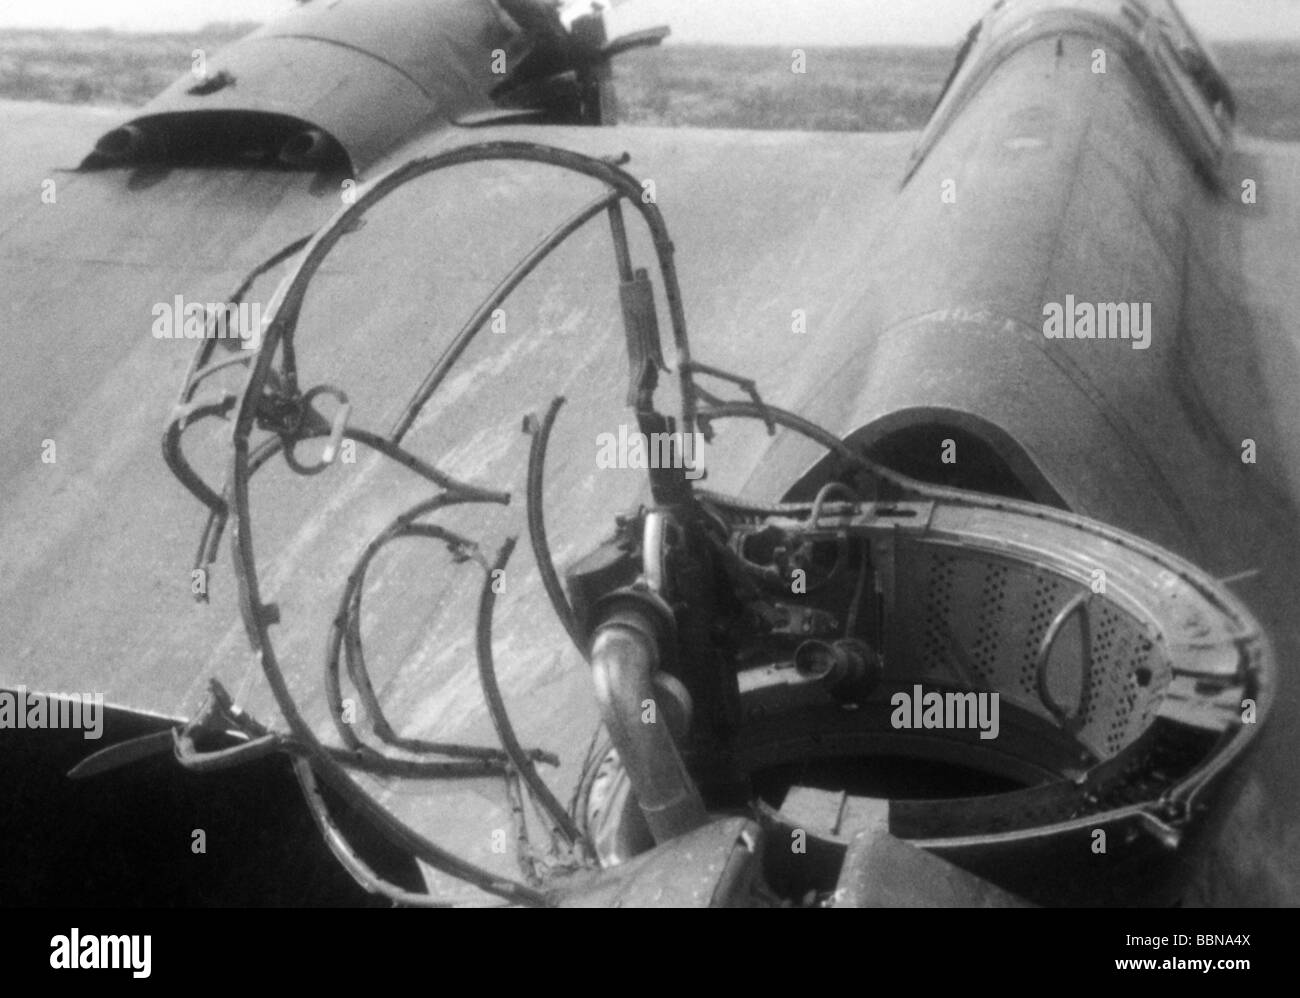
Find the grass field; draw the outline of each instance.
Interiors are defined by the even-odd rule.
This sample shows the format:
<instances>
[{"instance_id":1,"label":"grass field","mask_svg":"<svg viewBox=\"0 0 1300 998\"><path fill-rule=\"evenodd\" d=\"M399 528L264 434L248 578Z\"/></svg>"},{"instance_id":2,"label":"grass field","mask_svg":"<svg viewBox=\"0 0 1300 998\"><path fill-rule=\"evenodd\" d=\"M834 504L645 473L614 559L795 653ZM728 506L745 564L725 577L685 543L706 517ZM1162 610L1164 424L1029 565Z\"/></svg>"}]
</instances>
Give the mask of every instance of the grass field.
<instances>
[{"instance_id":1,"label":"grass field","mask_svg":"<svg viewBox=\"0 0 1300 998\"><path fill-rule=\"evenodd\" d=\"M896 130L922 126L950 69L954 49L880 47L807 49L808 73L791 74L789 49L669 44L661 49L630 52L617 63L618 94L626 122L682 126L827 130ZM252 29L250 25L214 25L192 34L120 34L112 32L0 31L0 97L74 103L139 106L189 69L195 48L212 54ZM1247 132L1276 139L1300 140L1300 45L1253 43L1215 47L1239 99L1239 120Z\"/></svg>"}]
</instances>

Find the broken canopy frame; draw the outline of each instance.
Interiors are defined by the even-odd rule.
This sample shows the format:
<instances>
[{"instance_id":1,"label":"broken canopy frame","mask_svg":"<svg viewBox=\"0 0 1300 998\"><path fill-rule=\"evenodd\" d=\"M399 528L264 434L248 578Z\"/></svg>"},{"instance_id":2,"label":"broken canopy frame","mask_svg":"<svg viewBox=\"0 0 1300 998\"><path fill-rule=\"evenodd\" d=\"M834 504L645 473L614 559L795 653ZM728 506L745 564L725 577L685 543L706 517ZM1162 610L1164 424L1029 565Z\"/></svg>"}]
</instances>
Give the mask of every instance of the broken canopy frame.
<instances>
[{"instance_id":1,"label":"broken canopy frame","mask_svg":"<svg viewBox=\"0 0 1300 998\"><path fill-rule=\"evenodd\" d=\"M689 434L697 424L702 402L712 405L722 401L696 384L697 373L739 384L760 413L766 410L752 383L691 360L672 244L661 214L640 183L613 161L537 144L495 141L412 161L375 180L317 234L289 244L249 274L230 300L240 303L256 279L292 259L294 269L278 293L257 350L219 356L213 331L199 344L163 437L163 457L174 474L210 512L195 559L195 571L209 572L232 509L235 515L232 544L243 622L290 734L274 734L238 711L215 682L208 708L176 738L176 757L193 769L223 768L272 751L288 751L320 829L347 869L365 885L403 903L448 904L386 884L346 847L316 791L315 776L324 779L346 802L368 815L390 840L436 868L516 903L542 904L537 862L525 845L519 859L530 885L510 881L453 857L389 815L349 776L349 770L399 777L456 778L497 774L505 778L521 846L527 841L521 795L523 785L572 865L590 864L591 857L579 829L536 772L535 762L559 763L552 755L520 746L501 700L491 654L492 572L506 565L516 542L511 537L490 560L473 541L420 519L442 508L467 503L509 503L509 494L459 482L403 447L403 438L470 343L514 289L569 237L601 214L607 215L620 276L632 382L629 393L641 416L659 418L651 403L662 361L654 301L646 272L634 269L621 204L627 201L644 219L657 256L676 351L682 403L679 426ZM375 204L412 180L450 167L496 160L541 163L584 175L604 184L606 191L534 246L469 318L439 357L386 435L349 425L349 396L339 387L322 384L303 391L298 382L295 339L298 314L310 281L331 250ZM297 474L316 475L333 462L344 439L356 441L400 463L442 490L395 519L368 544L347 579L327 646L325 682L342 749L322 744L292 701L268 628L278 621L278 608L260 599L254 556L248 490L252 475L278 453ZM400 537L420 537L443 542L458 562L474 561L485 572L477 626L480 681L502 750L401 738L387 721L368 674L359 636L361 595L367 568L382 546ZM580 649L579 635L547 548L541 505L541 482L546 440L562 399L555 400L543 424L530 417L529 528L548 594ZM181 445L185 430L210 417L228 419L234 414L231 475L220 489L209 484L191 465ZM443 756L434 762L389 756L362 742L344 719L338 671L342 655L380 741L410 754ZM219 372L240 365L249 367L242 393L199 397L205 382ZM192 733L220 729L241 733L247 742L213 754L196 750ZM298 442L328 436L320 462L306 465L294 455ZM325 396L335 399L333 415L325 416L312 402ZM257 428L271 434L254 445L249 439ZM206 584L195 595L206 601Z\"/></svg>"}]
</instances>

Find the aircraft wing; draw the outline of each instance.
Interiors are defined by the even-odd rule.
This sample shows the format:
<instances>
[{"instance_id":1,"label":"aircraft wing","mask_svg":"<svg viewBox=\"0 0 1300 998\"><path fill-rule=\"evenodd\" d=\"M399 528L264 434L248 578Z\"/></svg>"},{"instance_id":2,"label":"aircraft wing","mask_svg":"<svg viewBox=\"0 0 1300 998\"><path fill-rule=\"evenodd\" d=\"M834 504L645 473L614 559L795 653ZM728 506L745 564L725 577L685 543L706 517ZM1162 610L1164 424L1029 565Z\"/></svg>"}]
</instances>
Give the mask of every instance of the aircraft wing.
<instances>
[{"instance_id":1,"label":"aircraft wing","mask_svg":"<svg viewBox=\"0 0 1300 998\"><path fill-rule=\"evenodd\" d=\"M223 300L247 273L288 243L319 228L341 205L338 190L313 190L311 175L213 169L141 177L142 171L68 172L105 123L104 113L8 103L0 111L8 136L4 196L7 212L0 242L11 305L5 314L4 465L14 471L3 481L6 682L66 691L93 687L123 706L184 718L197 707L208 675L218 675L254 709L265 707L232 605L234 583L214 572L209 608L192 601L189 559L203 521L158 457L160 434L195 341L156 339L152 307L181 295L200 302ZM789 352L792 310L819 311L852 279L854 267L837 250L847 243L869 242L879 216L864 208L893 191L912 138L907 135L821 135L657 130L460 131L454 141L528 137L616 154L631 150L636 171L653 179L676 238L691 322L712 355L780 371ZM431 201L404 240L369 247L364 267L378 275L418 253L425 269L458 268L462 261L438 258L431 235L445 206ZM418 297L413 290L367 303L367 326L359 329L341 316L320 335L363 345L373 330L400 328ZM502 417L514 421L551 400L540 387ZM577 345L540 338L558 369ZM538 191L537 221L515 215L524 230L547 221ZM49 149L44 169L16 149ZM41 202L41 182L56 184L56 202ZM505 455L482 469L487 479L496 468L512 469ZM428 317L452 327L460 316L451 311ZM42 441L54 441L54 461L42 463ZM790 186L784 177L795 169L805 182ZM556 281L586 279L580 274L557 274ZM483 218L497 206L484 198ZM504 365L495 379L509 382Z\"/></svg>"}]
</instances>

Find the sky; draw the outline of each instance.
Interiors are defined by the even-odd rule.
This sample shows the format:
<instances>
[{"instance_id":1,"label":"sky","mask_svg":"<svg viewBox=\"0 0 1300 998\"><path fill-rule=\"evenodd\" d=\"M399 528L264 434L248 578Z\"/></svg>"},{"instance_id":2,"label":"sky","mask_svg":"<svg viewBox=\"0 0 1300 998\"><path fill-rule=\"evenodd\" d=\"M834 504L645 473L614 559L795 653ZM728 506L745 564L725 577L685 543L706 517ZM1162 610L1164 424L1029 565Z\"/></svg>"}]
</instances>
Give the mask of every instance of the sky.
<instances>
[{"instance_id":1,"label":"sky","mask_svg":"<svg viewBox=\"0 0 1300 998\"><path fill-rule=\"evenodd\" d=\"M672 26L676 42L732 42L740 44L955 44L990 4L992 0L628 0L608 16L613 34L664 22ZM183 30L196 28L210 21L266 20L294 7L291 0L0 0L0 27L110 27L125 30ZM1300 40L1300 0L1183 0L1181 6L1189 19L1208 39L1263 38ZM366 0L333 0L358 4Z\"/></svg>"}]
</instances>

